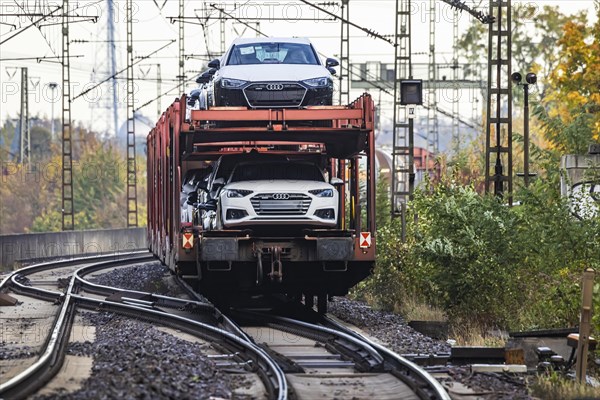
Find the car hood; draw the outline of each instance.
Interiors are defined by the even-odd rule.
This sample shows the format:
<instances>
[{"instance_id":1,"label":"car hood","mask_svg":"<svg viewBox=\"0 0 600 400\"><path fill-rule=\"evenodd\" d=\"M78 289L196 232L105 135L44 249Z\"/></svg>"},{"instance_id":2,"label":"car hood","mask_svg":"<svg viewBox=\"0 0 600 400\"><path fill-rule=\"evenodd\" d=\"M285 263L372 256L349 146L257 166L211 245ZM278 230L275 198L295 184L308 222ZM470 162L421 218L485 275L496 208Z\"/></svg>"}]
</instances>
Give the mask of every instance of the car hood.
<instances>
[{"instance_id":1,"label":"car hood","mask_svg":"<svg viewBox=\"0 0 600 400\"><path fill-rule=\"evenodd\" d=\"M306 192L307 190L320 189L334 189L334 187L328 183L316 181L290 180L256 180L254 181L246 181L231 183L225 186L224 189L240 189L251 190L255 193L261 192L265 193L294 192Z\"/></svg>"},{"instance_id":2,"label":"car hood","mask_svg":"<svg viewBox=\"0 0 600 400\"><path fill-rule=\"evenodd\" d=\"M302 65L280 64L262 64L258 65L234 65L222 67L219 71L219 76L229 78L255 82L266 81L300 81L313 78L323 77L327 77L331 76L328 70L324 67L320 65Z\"/></svg>"}]
</instances>

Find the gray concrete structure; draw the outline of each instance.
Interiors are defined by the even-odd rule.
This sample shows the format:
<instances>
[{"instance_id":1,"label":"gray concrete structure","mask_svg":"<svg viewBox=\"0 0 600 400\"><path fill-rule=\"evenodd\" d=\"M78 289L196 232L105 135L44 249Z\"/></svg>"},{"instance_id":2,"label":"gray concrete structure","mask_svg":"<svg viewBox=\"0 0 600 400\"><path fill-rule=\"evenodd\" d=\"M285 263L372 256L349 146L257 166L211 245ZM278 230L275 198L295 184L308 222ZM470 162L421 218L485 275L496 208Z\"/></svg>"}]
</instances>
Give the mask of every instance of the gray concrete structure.
<instances>
[{"instance_id":1,"label":"gray concrete structure","mask_svg":"<svg viewBox=\"0 0 600 400\"><path fill-rule=\"evenodd\" d=\"M561 157L561 169L567 173L561 176L561 194L564 196L568 196L571 192L572 187L583 182L589 182L591 177L598 177L600 174L600 154L591 154L587 155L566 155Z\"/></svg>"},{"instance_id":2,"label":"gray concrete structure","mask_svg":"<svg viewBox=\"0 0 600 400\"><path fill-rule=\"evenodd\" d=\"M561 195L565 197L571 196L571 211L580 217L585 218L592 217L597 214L600 209L600 176L600 154L590 154L588 155L566 155L561 158Z\"/></svg>"},{"instance_id":3,"label":"gray concrete structure","mask_svg":"<svg viewBox=\"0 0 600 400\"><path fill-rule=\"evenodd\" d=\"M111 253L147 249L146 228L131 228L100 230L70 231L58 232L0 235L0 272L12 269L21 261L35 259L63 259L80 255L88 255L100 253Z\"/></svg>"}]
</instances>

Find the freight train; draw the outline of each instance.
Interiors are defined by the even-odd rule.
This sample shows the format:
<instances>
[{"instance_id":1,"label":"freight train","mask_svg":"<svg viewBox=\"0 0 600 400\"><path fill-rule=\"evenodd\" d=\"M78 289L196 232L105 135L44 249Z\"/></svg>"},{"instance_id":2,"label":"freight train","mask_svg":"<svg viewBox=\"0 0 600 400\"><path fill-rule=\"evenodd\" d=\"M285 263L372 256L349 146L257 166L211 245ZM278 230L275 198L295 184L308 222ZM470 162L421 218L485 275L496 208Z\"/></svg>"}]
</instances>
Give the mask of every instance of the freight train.
<instances>
[{"instance_id":1,"label":"freight train","mask_svg":"<svg viewBox=\"0 0 600 400\"><path fill-rule=\"evenodd\" d=\"M167 108L147 137L148 165L148 241L151 251L174 272L195 285L199 291L218 302L224 303L255 295L283 294L298 299L304 297L305 304L312 307L316 298L318 311L326 312L328 297L346 294L350 288L371 274L375 260L375 169L374 104L370 95L365 94L347 106L312 106L292 109L278 108L214 107L207 109L186 109L192 102L184 95Z\"/></svg>"}]
</instances>

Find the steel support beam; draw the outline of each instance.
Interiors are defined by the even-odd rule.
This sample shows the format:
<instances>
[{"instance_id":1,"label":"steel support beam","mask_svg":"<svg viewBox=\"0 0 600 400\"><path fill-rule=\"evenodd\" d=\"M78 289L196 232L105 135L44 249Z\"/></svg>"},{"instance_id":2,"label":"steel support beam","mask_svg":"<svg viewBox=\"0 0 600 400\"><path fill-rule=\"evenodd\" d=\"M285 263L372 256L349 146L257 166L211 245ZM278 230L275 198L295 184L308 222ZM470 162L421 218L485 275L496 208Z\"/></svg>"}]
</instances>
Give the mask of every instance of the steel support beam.
<instances>
[{"instance_id":1,"label":"steel support beam","mask_svg":"<svg viewBox=\"0 0 600 400\"><path fill-rule=\"evenodd\" d=\"M340 57L339 80L339 104L344 105L349 104L350 100L349 94L350 88L350 73L349 50L349 0L342 0L341 7L341 26Z\"/></svg>"},{"instance_id":2,"label":"steel support beam","mask_svg":"<svg viewBox=\"0 0 600 400\"><path fill-rule=\"evenodd\" d=\"M21 91L20 114L20 121L19 125L20 129L20 149L19 160L23 167L25 167L28 173L30 169L30 128L29 123L28 90L28 68L22 66L21 71Z\"/></svg>"},{"instance_id":3,"label":"steel support beam","mask_svg":"<svg viewBox=\"0 0 600 400\"><path fill-rule=\"evenodd\" d=\"M486 115L486 143L485 190L487 194L491 191L500 198L507 198L509 205L512 205L513 187L512 140L512 105L511 62L511 0L490 1L489 9L490 15L494 17L488 33L488 72Z\"/></svg>"},{"instance_id":4,"label":"steel support beam","mask_svg":"<svg viewBox=\"0 0 600 400\"><path fill-rule=\"evenodd\" d=\"M132 0L126 0L126 7L127 43L127 227L138 227L137 201L137 188L136 165L135 132L134 103L133 46L133 19Z\"/></svg>"},{"instance_id":5,"label":"steel support beam","mask_svg":"<svg viewBox=\"0 0 600 400\"><path fill-rule=\"evenodd\" d=\"M453 78L452 117L452 144L454 148L454 154L457 155L460 149L459 116L460 93L459 88L456 82L458 81L458 71L459 67L458 58L458 43L459 37L458 32L459 10L455 7L453 15L453 57L452 74Z\"/></svg>"},{"instance_id":6,"label":"steel support beam","mask_svg":"<svg viewBox=\"0 0 600 400\"><path fill-rule=\"evenodd\" d=\"M437 10L436 9L438 2L437 0L429 0L429 47L428 80L430 84L428 87L428 102L429 106L427 118L427 131L426 135L427 143L427 154L425 162L426 171L429 167L429 153L436 155L439 150L439 126L437 112L437 91L433 83L437 82L436 69L435 30Z\"/></svg>"},{"instance_id":7,"label":"steel support beam","mask_svg":"<svg viewBox=\"0 0 600 400\"><path fill-rule=\"evenodd\" d=\"M178 75L180 94L185 92L185 88L185 64L184 41L184 7L185 3L184 0L179 0L179 24L178 28L179 56L179 75Z\"/></svg>"},{"instance_id":8,"label":"steel support beam","mask_svg":"<svg viewBox=\"0 0 600 400\"><path fill-rule=\"evenodd\" d=\"M406 213L406 204L413 194L415 176L414 171L414 144L412 126L412 119L408 119L406 109L400 105L400 81L412 77L411 40L411 25L410 0L396 0L396 7L395 38L394 42L395 46L394 108L393 113L393 133L392 166L391 211L393 217L400 216L404 222ZM403 222L403 237L404 235L404 224Z\"/></svg>"},{"instance_id":9,"label":"steel support beam","mask_svg":"<svg viewBox=\"0 0 600 400\"><path fill-rule=\"evenodd\" d=\"M162 83L161 68L161 64L159 63L157 65L156 63L156 68L157 90L157 116L159 119L161 115L163 110L162 109L161 96L162 98Z\"/></svg>"},{"instance_id":10,"label":"steel support beam","mask_svg":"<svg viewBox=\"0 0 600 400\"><path fill-rule=\"evenodd\" d=\"M74 230L74 225L73 181L72 158L72 137L71 114L71 98L70 75L69 38L69 19L68 21L69 0L63 0L62 5L62 18L61 22L62 32L62 58L61 62L62 70L62 90L63 94L62 99L62 230Z\"/></svg>"},{"instance_id":11,"label":"steel support beam","mask_svg":"<svg viewBox=\"0 0 600 400\"><path fill-rule=\"evenodd\" d=\"M225 16L221 10L219 13L220 19L219 17L220 31L220 48L221 54L225 54L226 50L226 21Z\"/></svg>"}]
</instances>

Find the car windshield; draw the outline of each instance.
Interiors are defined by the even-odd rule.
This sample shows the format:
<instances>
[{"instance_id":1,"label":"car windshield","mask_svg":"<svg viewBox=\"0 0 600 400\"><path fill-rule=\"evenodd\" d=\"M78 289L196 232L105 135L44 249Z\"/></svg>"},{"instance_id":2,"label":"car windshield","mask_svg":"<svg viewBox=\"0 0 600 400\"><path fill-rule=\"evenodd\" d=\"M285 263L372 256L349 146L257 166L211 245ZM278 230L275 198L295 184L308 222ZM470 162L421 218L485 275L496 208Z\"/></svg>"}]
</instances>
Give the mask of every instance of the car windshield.
<instances>
[{"instance_id":1,"label":"car windshield","mask_svg":"<svg viewBox=\"0 0 600 400\"><path fill-rule=\"evenodd\" d=\"M307 44L295 43L255 43L235 45L230 53L227 65L271 64L305 64L318 65L319 63L315 54L311 46Z\"/></svg>"},{"instance_id":2,"label":"car windshield","mask_svg":"<svg viewBox=\"0 0 600 400\"><path fill-rule=\"evenodd\" d=\"M324 181L324 177L319 168L314 164L291 162L276 162L264 163L242 164L236 167L232 175L230 182L235 182L255 180L293 180Z\"/></svg>"}]
</instances>

